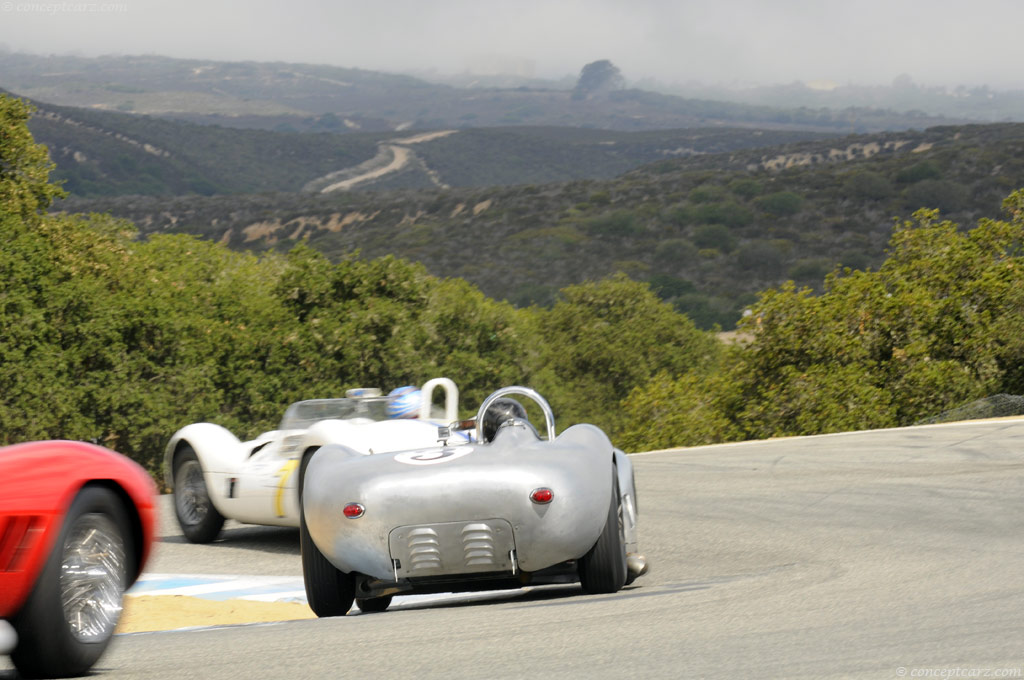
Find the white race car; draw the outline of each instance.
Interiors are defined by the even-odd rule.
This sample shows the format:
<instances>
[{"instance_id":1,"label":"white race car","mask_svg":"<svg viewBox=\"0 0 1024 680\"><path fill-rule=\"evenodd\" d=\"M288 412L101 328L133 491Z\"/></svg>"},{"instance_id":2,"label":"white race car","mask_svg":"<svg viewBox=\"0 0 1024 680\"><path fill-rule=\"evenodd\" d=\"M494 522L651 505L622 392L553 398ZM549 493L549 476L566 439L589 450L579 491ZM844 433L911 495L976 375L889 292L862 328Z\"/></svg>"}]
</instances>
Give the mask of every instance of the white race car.
<instances>
[{"instance_id":1,"label":"white race car","mask_svg":"<svg viewBox=\"0 0 1024 680\"><path fill-rule=\"evenodd\" d=\"M211 423L193 423L174 433L165 451L165 481L173 490L176 517L186 538L193 543L207 543L218 537L226 517L251 524L299 527L300 519L296 473L304 455L326 444L339 443L363 453L381 453L443 446L438 440L438 426L458 422L458 390L454 382L446 378L434 378L417 390L409 388L397 399L384 396L376 389L348 390L345 398L306 400L289 405L278 428L244 443L222 426ZM438 387L444 391L443 413L432 406L433 394ZM468 431L455 431L454 439L469 443L474 436Z\"/></svg>"}]
</instances>

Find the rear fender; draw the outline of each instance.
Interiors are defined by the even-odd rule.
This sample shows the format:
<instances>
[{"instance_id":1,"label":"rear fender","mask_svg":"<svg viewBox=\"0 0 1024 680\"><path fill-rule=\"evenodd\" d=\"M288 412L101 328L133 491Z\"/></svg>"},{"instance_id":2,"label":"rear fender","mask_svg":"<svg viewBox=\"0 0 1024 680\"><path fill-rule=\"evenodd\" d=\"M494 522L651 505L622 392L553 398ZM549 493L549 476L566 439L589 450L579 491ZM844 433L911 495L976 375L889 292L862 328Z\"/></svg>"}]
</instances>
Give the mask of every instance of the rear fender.
<instances>
[{"instance_id":1,"label":"rear fender","mask_svg":"<svg viewBox=\"0 0 1024 680\"><path fill-rule=\"evenodd\" d=\"M619 493L623 509L624 530L627 554L638 552L638 533L637 529L638 505L633 466L629 456L619 449L614 449L614 456L618 478Z\"/></svg>"},{"instance_id":2,"label":"rear fender","mask_svg":"<svg viewBox=\"0 0 1024 680\"><path fill-rule=\"evenodd\" d=\"M165 450L165 482L168 488L173 489L174 483L173 479L175 455L186 444L193 448L207 478L207 487L211 485L210 473L232 473L238 470L241 464L247 456L242 449L240 440L224 427L210 423L195 423L178 430L172 437Z\"/></svg>"},{"instance_id":3,"label":"rear fender","mask_svg":"<svg viewBox=\"0 0 1024 680\"><path fill-rule=\"evenodd\" d=\"M308 429L303 438L303 449L322 446L329 444L346 442L360 439L360 430L368 426L364 424L354 424L348 421L331 419L317 422Z\"/></svg>"}]
</instances>

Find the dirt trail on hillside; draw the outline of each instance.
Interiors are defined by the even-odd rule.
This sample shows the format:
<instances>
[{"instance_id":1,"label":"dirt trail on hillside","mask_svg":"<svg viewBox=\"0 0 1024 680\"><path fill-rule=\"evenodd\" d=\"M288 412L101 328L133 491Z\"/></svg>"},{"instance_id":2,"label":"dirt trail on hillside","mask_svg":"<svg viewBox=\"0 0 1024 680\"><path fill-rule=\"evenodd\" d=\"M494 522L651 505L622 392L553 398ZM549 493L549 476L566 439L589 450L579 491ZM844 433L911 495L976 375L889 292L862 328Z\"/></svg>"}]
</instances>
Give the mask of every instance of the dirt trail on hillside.
<instances>
[{"instance_id":1,"label":"dirt trail on hillside","mask_svg":"<svg viewBox=\"0 0 1024 680\"><path fill-rule=\"evenodd\" d=\"M415 155L411 149L405 147L409 145L427 142L454 134L458 130L445 130L419 134L403 138L387 140L379 144L378 153L374 158L353 168L336 171L307 184L307 186L316 184L333 177L339 176L363 166L367 167L366 171L343 180L331 183L318 191L322 193L348 190L357 185L404 169Z\"/></svg>"}]
</instances>

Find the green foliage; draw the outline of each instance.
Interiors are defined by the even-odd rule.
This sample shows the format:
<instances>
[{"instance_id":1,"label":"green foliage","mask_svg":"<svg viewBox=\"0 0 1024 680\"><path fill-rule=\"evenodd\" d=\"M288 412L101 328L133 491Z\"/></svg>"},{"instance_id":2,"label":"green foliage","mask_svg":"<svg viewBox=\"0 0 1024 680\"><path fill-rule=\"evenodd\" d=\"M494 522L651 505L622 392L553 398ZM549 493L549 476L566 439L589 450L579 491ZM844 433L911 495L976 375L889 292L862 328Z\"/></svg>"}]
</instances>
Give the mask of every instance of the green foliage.
<instances>
[{"instance_id":1,"label":"green foliage","mask_svg":"<svg viewBox=\"0 0 1024 680\"><path fill-rule=\"evenodd\" d=\"M54 166L47 156L46 148L35 143L26 124L34 108L21 100L0 93L0 215L14 215L26 220L36 220L39 213L47 209L54 198L62 196L63 192L56 186L48 183L49 174Z\"/></svg>"},{"instance_id":2,"label":"green foliage","mask_svg":"<svg viewBox=\"0 0 1024 680\"><path fill-rule=\"evenodd\" d=\"M617 210L610 213L594 217L585 221L584 227L590 234L619 238L631 236L640 232L642 228L636 214L628 210Z\"/></svg>"},{"instance_id":3,"label":"green foliage","mask_svg":"<svg viewBox=\"0 0 1024 680\"><path fill-rule=\"evenodd\" d=\"M661 240L656 247L655 252L655 258L660 262L677 265L686 264L694 260L697 256L697 247L688 240L679 238Z\"/></svg>"},{"instance_id":4,"label":"green foliage","mask_svg":"<svg viewBox=\"0 0 1024 680\"><path fill-rule=\"evenodd\" d=\"M729 182L728 188L731 192L745 200L749 200L759 195L763 192L763 187L761 183L753 179L736 179Z\"/></svg>"},{"instance_id":5,"label":"green foliage","mask_svg":"<svg viewBox=\"0 0 1024 680\"><path fill-rule=\"evenodd\" d=\"M726 225L718 224L705 224L696 228L693 233L693 242L698 248L705 249L714 249L727 254L736 248L736 239Z\"/></svg>"},{"instance_id":6,"label":"green foliage","mask_svg":"<svg viewBox=\"0 0 1024 680\"><path fill-rule=\"evenodd\" d=\"M787 272L788 277L797 282L803 282L810 285L820 285L831 271L835 267L828 261L821 258L805 258L796 262Z\"/></svg>"},{"instance_id":7,"label":"green foliage","mask_svg":"<svg viewBox=\"0 0 1024 680\"><path fill-rule=\"evenodd\" d=\"M623 420L629 424L617 444L626 451L642 451L683 446L697 446L741 439L744 434L724 415L728 410L721 401L728 397L719 377L687 374L675 380L670 373L662 372L641 388L634 389L623 402Z\"/></svg>"},{"instance_id":8,"label":"green foliage","mask_svg":"<svg viewBox=\"0 0 1024 680\"><path fill-rule=\"evenodd\" d=\"M733 329L741 315L741 305L736 301L725 297L710 295L696 291L678 295L667 300L677 311L691 319L699 328L710 329L720 328Z\"/></svg>"},{"instance_id":9,"label":"green foliage","mask_svg":"<svg viewBox=\"0 0 1024 680\"><path fill-rule=\"evenodd\" d=\"M934 160L926 160L914 164L901 170L897 173L895 178L898 183L905 184L911 184L925 180L941 178L942 174L941 170L938 165Z\"/></svg>"},{"instance_id":10,"label":"green foliage","mask_svg":"<svg viewBox=\"0 0 1024 680\"><path fill-rule=\"evenodd\" d=\"M843 192L848 196L855 199L882 200L891 196L894 190L891 181L886 177L878 172L859 170L850 174L843 182Z\"/></svg>"},{"instance_id":11,"label":"green foliage","mask_svg":"<svg viewBox=\"0 0 1024 680\"><path fill-rule=\"evenodd\" d=\"M623 426L623 421L618 404L634 388L644 384L663 371L676 375L697 369L707 370L715 362L716 350L713 338L697 329L689 320L658 299L648 287L620 275L600 282L568 287L562 291L563 299L539 316L541 367L534 378L534 383L553 405L561 422L592 422L613 433Z\"/></svg>"},{"instance_id":12,"label":"green foliage","mask_svg":"<svg viewBox=\"0 0 1024 680\"><path fill-rule=\"evenodd\" d=\"M718 224L733 227L741 227L750 224L754 218L753 213L748 209L731 201L727 201L720 203L704 203L696 206L690 211L692 221L704 224Z\"/></svg>"},{"instance_id":13,"label":"green foliage","mask_svg":"<svg viewBox=\"0 0 1024 680\"><path fill-rule=\"evenodd\" d=\"M678 131L660 134L536 128L465 130L416 147L416 154L439 173L452 188L442 191L349 192L344 194L278 194L169 199L126 197L110 201L67 200L60 205L74 211L111 211L136 223L144 234L185 231L241 249L288 249L300 239L336 260L359 248L369 259L389 254L422 263L435 275L465 277L489 296L522 304L551 304L553 293L565 286L610 275L628 260L639 279L660 273L692 280L703 299L725 298L730 309L739 308L739 299L784 282L801 260L820 260L862 270L882 263L895 219L906 219L921 206L942 208L943 216L968 225L983 216L998 218L1001 199L1024 182L1024 125L951 126L741 151L737 145L777 142L776 133L736 130ZM611 181L575 181L544 185L459 189L455 180L494 182L494 159L536 169L580 167L611 171L615 154L653 154L675 146L729 151L661 161L656 170L646 166ZM738 260L739 246L758 240L791 242L773 276L751 274ZM799 213L779 217L762 210L755 203L785 191L804 198ZM943 178L902 185L894 179L901 171L924 162L943 168ZM686 199L693 191L711 186L728 188L721 200L697 204ZM793 155L813 161L776 172L763 164ZM717 241L699 227L707 221L727 226L730 234ZM732 188L758 185L758 195L747 199ZM682 241L695 242L699 234L705 242L691 254ZM821 290L821 280L799 277L799 282ZM855 151L873 145L881 150L871 157ZM693 320L711 318L702 311Z\"/></svg>"},{"instance_id":14,"label":"green foliage","mask_svg":"<svg viewBox=\"0 0 1024 680\"><path fill-rule=\"evenodd\" d=\"M689 201L696 204L713 203L721 201L725 196L725 189L716 185L706 184L697 187L689 193L687 197Z\"/></svg>"},{"instance_id":15,"label":"green foliage","mask_svg":"<svg viewBox=\"0 0 1024 680\"><path fill-rule=\"evenodd\" d=\"M649 282L651 290L663 300L672 298L695 291L695 287L692 281L665 274L656 274L650 277Z\"/></svg>"},{"instance_id":16,"label":"green foliage","mask_svg":"<svg viewBox=\"0 0 1024 680\"><path fill-rule=\"evenodd\" d=\"M692 406L717 431L710 434L685 416L669 418L675 427L660 434L656 445L809 434L910 424L978 398L997 393L1018 393L1024 385L1024 193L1020 190L1004 202L1011 221L984 219L966 234L950 221L938 221L937 211L921 211L895 228L888 258L877 272L851 271L829 274L821 296L788 284L764 293L740 328L750 339L730 351L721 372L704 380L690 376L662 377L632 393L623 408L631 425L625 431L626 441L645 441L652 436L641 419L655 415L666 399Z\"/></svg>"},{"instance_id":17,"label":"green foliage","mask_svg":"<svg viewBox=\"0 0 1024 680\"><path fill-rule=\"evenodd\" d=\"M804 202L803 198L797 193L789 191L782 191L762 196L755 199L755 204L762 210L774 216L787 216L794 215L800 211Z\"/></svg>"},{"instance_id":18,"label":"green foliage","mask_svg":"<svg viewBox=\"0 0 1024 680\"><path fill-rule=\"evenodd\" d=\"M961 186L950 181L931 179L924 179L910 186L902 192L904 205L909 209L916 210L920 208L937 208L945 215L961 209L966 203L968 199L967 191Z\"/></svg>"},{"instance_id":19,"label":"green foliage","mask_svg":"<svg viewBox=\"0 0 1024 680\"><path fill-rule=\"evenodd\" d=\"M735 252L739 264L745 270L767 278L777 277L783 269L786 257L782 244L777 241L758 239L744 244Z\"/></svg>"},{"instance_id":20,"label":"green foliage","mask_svg":"<svg viewBox=\"0 0 1024 680\"><path fill-rule=\"evenodd\" d=\"M423 267L390 257L369 261L350 256L335 266L310 248L298 247L289 254L288 264L275 290L286 306L303 324L296 334L305 354L316 357L316 385L335 390L339 384L389 386L422 382L431 377L447 374L457 377L461 389L470 402L479 401L497 385L521 381L526 371L522 356L523 339L517 329L521 313L510 305L489 300L464 281L435 279Z\"/></svg>"},{"instance_id":21,"label":"green foliage","mask_svg":"<svg viewBox=\"0 0 1024 680\"><path fill-rule=\"evenodd\" d=\"M353 251L333 261L308 244L258 256L190 236L155 234L139 242L130 224L102 215L46 215L41 211L57 191L46 182L46 155L23 132L24 108L1 99L9 114L3 129L0 229L0 442L49 437L95 440L125 452L156 472L167 435L185 423L211 419L246 437L271 427L289 401L340 394L346 387L374 385L387 388L447 373L458 381L470 409L495 387L516 382L536 387L554 404L561 428L581 420L601 425L628 449L908 424L994 392L1024 394L1024 191L1004 202L1009 221L984 218L968 233L928 210L897 224L889 243L889 256L878 270L829 273L820 296L790 284L765 291L741 325L743 342L725 350L678 310L708 326L736 317L747 303L744 290L731 297L709 295L688 272L720 267L719 250L732 249L745 280L801 269L787 265L792 250L806 273L833 260L802 252L792 229L762 233L718 222L693 228L693 239L710 257L691 258L694 246L682 237L655 242L647 226L663 211L650 203L650 186L630 179L615 187L616 212L591 214L570 209L599 193L590 182L566 188L563 202L534 187L516 189L533 202L552 201L559 223L541 223L515 243L495 226L530 213L503 197L430 195L402 214L402 242L424 248L441 241L445 265L489 266L451 246L452 221L416 216L423 207L451 216L459 205L484 206L499 254L518 267L534 267L539 258L528 246L538 240L557 265L583 280L594 274L582 251L606 247L611 261L649 279L656 292L623 276L567 287L549 309L521 309L493 300L462 280L432 277L424 266L394 257L364 258ZM267 214L257 201L235 207L255 221L291 223L285 210ZM870 243L849 232L839 261L846 263ZM355 213L361 205L348 195L325 207L325 214ZM576 229L585 224L626 240L587 238ZM906 188L907 192L943 181L925 178ZM678 193L679 177L658 177ZM838 179L821 190L842 193ZM619 244L631 239L640 243L636 251ZM691 208L722 208L715 200ZM389 249L398 240L377 234ZM774 201L784 190L755 198Z\"/></svg>"}]
</instances>

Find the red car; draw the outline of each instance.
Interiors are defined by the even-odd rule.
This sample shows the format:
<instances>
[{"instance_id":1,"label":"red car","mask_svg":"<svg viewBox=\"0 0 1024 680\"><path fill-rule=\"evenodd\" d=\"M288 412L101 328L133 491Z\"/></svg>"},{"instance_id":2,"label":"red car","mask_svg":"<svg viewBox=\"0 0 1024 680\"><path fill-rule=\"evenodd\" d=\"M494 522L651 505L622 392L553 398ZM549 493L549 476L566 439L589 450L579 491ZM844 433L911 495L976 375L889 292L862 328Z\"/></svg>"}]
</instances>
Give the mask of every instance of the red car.
<instances>
[{"instance_id":1,"label":"red car","mask_svg":"<svg viewBox=\"0 0 1024 680\"><path fill-rule=\"evenodd\" d=\"M155 483L142 467L125 457L100 446L70 441L47 441L21 444L0 448L0 654L8 653L22 675L33 677L64 677L84 674L104 653L120 617L123 593L137 579L151 551L155 525Z\"/></svg>"}]
</instances>

